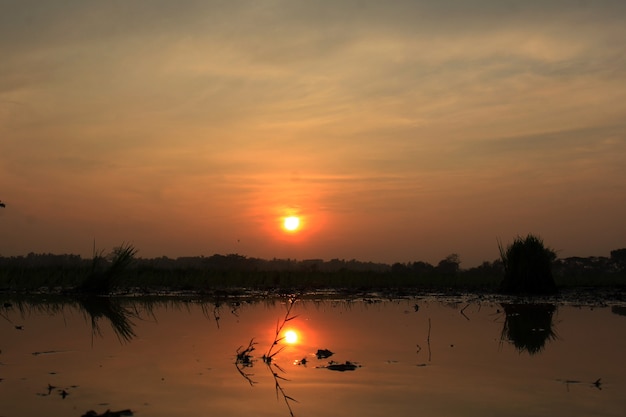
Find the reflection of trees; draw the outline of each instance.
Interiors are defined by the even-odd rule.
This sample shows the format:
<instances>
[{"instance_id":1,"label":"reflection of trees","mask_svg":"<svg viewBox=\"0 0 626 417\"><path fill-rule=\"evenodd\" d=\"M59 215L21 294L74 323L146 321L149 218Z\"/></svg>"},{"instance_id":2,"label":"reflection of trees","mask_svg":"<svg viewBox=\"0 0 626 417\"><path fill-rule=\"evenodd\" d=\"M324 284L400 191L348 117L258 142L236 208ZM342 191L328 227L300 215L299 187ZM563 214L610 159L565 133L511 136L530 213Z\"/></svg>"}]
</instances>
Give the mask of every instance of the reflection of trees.
<instances>
[{"instance_id":1,"label":"reflection of trees","mask_svg":"<svg viewBox=\"0 0 626 417\"><path fill-rule=\"evenodd\" d=\"M553 327L553 315L556 310L556 306L549 304L502 304L505 314L505 320L501 336L501 340L506 340L512 342L519 352L527 351L531 355L538 353L543 350L547 342L557 338L557 335Z\"/></svg>"},{"instance_id":2,"label":"reflection of trees","mask_svg":"<svg viewBox=\"0 0 626 417\"><path fill-rule=\"evenodd\" d=\"M612 306L611 310L612 312L613 313L619 315L626 316L626 306Z\"/></svg>"}]
</instances>

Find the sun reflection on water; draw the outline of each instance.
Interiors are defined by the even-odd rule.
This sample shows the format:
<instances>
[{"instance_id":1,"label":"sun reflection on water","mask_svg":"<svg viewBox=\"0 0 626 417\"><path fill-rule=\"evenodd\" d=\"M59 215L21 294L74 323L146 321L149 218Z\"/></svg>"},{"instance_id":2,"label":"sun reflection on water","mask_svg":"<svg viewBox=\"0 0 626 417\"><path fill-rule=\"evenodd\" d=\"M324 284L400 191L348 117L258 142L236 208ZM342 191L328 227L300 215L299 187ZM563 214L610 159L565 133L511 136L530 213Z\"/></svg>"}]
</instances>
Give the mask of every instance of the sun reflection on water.
<instances>
[{"instance_id":1,"label":"sun reflection on water","mask_svg":"<svg viewBox=\"0 0 626 417\"><path fill-rule=\"evenodd\" d=\"M291 329L286 331L284 335L285 341L286 343L291 345L296 344L298 343L299 339L299 335L295 330Z\"/></svg>"}]
</instances>

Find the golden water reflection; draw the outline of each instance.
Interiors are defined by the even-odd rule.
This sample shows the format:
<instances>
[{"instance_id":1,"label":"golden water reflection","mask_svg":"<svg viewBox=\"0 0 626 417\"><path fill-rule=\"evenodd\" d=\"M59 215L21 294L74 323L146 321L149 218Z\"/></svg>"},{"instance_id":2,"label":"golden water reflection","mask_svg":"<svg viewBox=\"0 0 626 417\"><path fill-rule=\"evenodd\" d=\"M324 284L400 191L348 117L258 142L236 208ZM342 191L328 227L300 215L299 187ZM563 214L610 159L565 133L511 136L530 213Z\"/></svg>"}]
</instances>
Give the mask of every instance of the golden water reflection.
<instances>
[{"instance_id":1,"label":"golden water reflection","mask_svg":"<svg viewBox=\"0 0 626 417\"><path fill-rule=\"evenodd\" d=\"M384 301L376 299L340 300L298 300L287 314L289 302L281 299L204 301L200 300L109 300L110 304L85 306L79 302L3 301L0 320L0 416L82 415L89 410L132 410L136 415L151 416L244 416L337 416L354 415L377 416L478 416L499 414L510 416L598 415L617 416L625 409L626 370L621 359L626 349L626 319L611 307L544 305L534 309L500 301L425 298ZM298 333L298 343L286 343L289 329ZM239 354L252 344L247 362L239 362Z\"/></svg>"}]
</instances>

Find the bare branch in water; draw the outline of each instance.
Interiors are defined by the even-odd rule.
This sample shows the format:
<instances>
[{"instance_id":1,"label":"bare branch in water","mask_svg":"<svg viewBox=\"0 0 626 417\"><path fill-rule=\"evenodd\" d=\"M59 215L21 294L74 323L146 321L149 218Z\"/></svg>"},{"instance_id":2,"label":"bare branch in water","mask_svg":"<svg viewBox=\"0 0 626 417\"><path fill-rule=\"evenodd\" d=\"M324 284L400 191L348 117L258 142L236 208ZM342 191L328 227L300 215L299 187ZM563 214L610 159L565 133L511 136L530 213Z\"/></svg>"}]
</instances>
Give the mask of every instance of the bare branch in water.
<instances>
[{"instance_id":1,"label":"bare branch in water","mask_svg":"<svg viewBox=\"0 0 626 417\"><path fill-rule=\"evenodd\" d=\"M284 388L280 385L280 381L289 381L289 380L279 375L271 369L271 366L275 366L279 371L285 373L284 369L275 364L271 365L268 363L266 363L274 379L275 383L275 387L277 399L278 401L281 395L287 407L291 417L295 417L293 411L291 407L290 401L299 402L292 397L288 396L285 392Z\"/></svg>"},{"instance_id":2,"label":"bare branch in water","mask_svg":"<svg viewBox=\"0 0 626 417\"><path fill-rule=\"evenodd\" d=\"M268 350L263 357L264 362L269 363L271 362L273 357L285 348L281 347L277 352L273 352L274 347L281 341L285 338L279 336L286 323L298 317L298 315L291 315L291 311L296 301L297 297L294 297L287 300L287 310L282 322L277 322L275 334L274 339Z\"/></svg>"},{"instance_id":3,"label":"bare branch in water","mask_svg":"<svg viewBox=\"0 0 626 417\"><path fill-rule=\"evenodd\" d=\"M281 381L290 381L278 373L286 374L286 371L276 363L272 361L274 357L280 353L286 346L280 346L276 351L275 348L285 338L280 335L286 323L296 318L298 315L292 315L291 311L296 300L296 296L288 299L286 313L282 320L277 322L274 338L266 353L262 356L262 360L271 374L274 380L277 399L282 398L286 405L291 417L295 417L291 406L291 402L298 402L294 398L286 394L285 390L281 385ZM252 386L257 383L252 378L253 374L245 371L245 368L251 368L254 364L252 353L255 349L256 342L252 338L247 347L241 346L236 350L236 369L248 382Z\"/></svg>"}]
</instances>

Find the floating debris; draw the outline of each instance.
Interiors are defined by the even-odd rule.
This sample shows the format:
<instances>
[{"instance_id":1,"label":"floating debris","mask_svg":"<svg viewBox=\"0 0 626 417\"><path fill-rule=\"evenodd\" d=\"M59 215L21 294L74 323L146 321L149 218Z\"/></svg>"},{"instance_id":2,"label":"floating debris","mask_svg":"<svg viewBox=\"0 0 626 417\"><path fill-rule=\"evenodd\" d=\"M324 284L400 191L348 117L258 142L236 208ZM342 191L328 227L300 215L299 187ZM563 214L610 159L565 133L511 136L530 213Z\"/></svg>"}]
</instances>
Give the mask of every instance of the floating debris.
<instances>
[{"instance_id":1,"label":"floating debris","mask_svg":"<svg viewBox=\"0 0 626 417\"><path fill-rule=\"evenodd\" d=\"M327 349L318 349L316 353L317 358L320 359L324 359L328 358L334 354L335 353Z\"/></svg>"},{"instance_id":2,"label":"floating debris","mask_svg":"<svg viewBox=\"0 0 626 417\"><path fill-rule=\"evenodd\" d=\"M347 361L344 363L339 363L332 361L325 367L325 368L330 370L342 372L349 371L353 371L357 369L357 368L361 366L353 362Z\"/></svg>"},{"instance_id":3,"label":"floating debris","mask_svg":"<svg viewBox=\"0 0 626 417\"><path fill-rule=\"evenodd\" d=\"M116 417L129 416L133 416L133 412L129 409L124 409L126 410L114 411L106 410L104 413L100 414L93 410L89 410L84 414L80 417Z\"/></svg>"},{"instance_id":4,"label":"floating debris","mask_svg":"<svg viewBox=\"0 0 626 417\"><path fill-rule=\"evenodd\" d=\"M40 351L32 352L33 357L34 356L45 355L51 354L62 353L65 351L61 351L52 350L48 351Z\"/></svg>"},{"instance_id":5,"label":"floating debris","mask_svg":"<svg viewBox=\"0 0 626 417\"><path fill-rule=\"evenodd\" d=\"M249 343L249 345L244 349L242 345L237 349L236 354L236 364L239 365L250 367L253 365L253 358L251 354L255 349L256 342L254 342L254 338L252 338Z\"/></svg>"},{"instance_id":6,"label":"floating debris","mask_svg":"<svg viewBox=\"0 0 626 417\"><path fill-rule=\"evenodd\" d=\"M57 387L52 385L48 383L46 391L48 392L38 393L36 393L37 396L46 397L46 396L50 396L52 393ZM65 398L64 396L63 398Z\"/></svg>"},{"instance_id":7,"label":"floating debris","mask_svg":"<svg viewBox=\"0 0 626 417\"><path fill-rule=\"evenodd\" d=\"M557 379L557 381L564 383L568 388L570 384L580 384L584 382L580 380L578 380L566 379L566 380ZM589 386L597 388L598 390L602 390L602 385L601 378L598 378L598 379L594 381L589 383Z\"/></svg>"}]
</instances>

